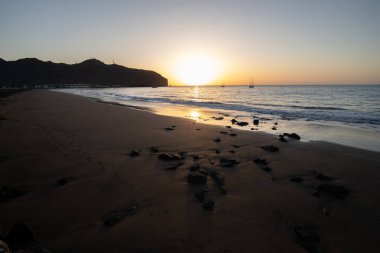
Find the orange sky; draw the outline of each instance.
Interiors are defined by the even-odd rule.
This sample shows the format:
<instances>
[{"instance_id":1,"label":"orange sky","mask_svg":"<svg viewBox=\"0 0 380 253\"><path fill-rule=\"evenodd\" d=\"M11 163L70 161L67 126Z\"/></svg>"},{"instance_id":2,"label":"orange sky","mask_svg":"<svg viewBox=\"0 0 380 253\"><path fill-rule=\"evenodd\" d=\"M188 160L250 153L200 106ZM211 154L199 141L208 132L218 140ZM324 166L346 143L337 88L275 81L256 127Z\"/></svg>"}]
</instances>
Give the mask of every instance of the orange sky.
<instances>
[{"instance_id":1,"label":"orange sky","mask_svg":"<svg viewBox=\"0 0 380 253\"><path fill-rule=\"evenodd\" d=\"M207 77L207 73L199 74L199 72L215 72L207 84L248 84L252 76L256 84L380 84L380 1L364 0L348 0L312 1L296 0L286 1L278 0L264 1L226 0L194 1L154 0L128 1L76 1L72 0L60 1L38 0L34 1L0 1L0 58L11 60L28 57L34 57L47 61L71 63L79 62L91 58L96 58L106 63L115 63L129 67L155 70L167 78L172 85L181 85L191 80L196 82ZM205 62L213 62L212 67L199 61L197 73L189 71L184 75L179 63L200 54L204 55Z\"/></svg>"}]
</instances>

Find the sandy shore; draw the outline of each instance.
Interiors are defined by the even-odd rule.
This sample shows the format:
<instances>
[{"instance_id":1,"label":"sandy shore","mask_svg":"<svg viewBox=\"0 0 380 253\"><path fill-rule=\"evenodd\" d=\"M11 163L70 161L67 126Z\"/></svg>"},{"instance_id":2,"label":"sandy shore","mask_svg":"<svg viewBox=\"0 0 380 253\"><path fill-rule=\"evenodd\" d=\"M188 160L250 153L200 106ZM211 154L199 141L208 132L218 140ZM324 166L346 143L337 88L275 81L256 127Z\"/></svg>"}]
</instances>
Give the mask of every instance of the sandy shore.
<instances>
[{"instance_id":1,"label":"sandy shore","mask_svg":"<svg viewBox=\"0 0 380 253\"><path fill-rule=\"evenodd\" d=\"M255 132L232 130L224 127L196 124L192 120L154 115L150 112L102 103L72 95L42 90L32 90L1 98L0 105L0 238L9 243L13 249L46 249L50 252L374 252L380 248L378 237L380 229L380 154L324 142L305 143L290 139L281 143L276 136ZM22 222L31 229L30 234L12 232L12 227ZM278 151L268 151L260 147L268 145L279 147Z\"/></svg>"}]
</instances>

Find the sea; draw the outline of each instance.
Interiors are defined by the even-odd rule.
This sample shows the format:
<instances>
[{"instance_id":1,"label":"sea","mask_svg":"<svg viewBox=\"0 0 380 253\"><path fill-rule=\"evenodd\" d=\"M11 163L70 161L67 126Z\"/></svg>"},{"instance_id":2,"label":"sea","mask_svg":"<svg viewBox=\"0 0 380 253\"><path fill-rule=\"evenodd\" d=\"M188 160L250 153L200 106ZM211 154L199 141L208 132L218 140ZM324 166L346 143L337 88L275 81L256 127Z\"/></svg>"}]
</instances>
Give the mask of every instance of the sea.
<instances>
[{"instance_id":1,"label":"sea","mask_svg":"<svg viewBox=\"0 0 380 253\"><path fill-rule=\"evenodd\" d=\"M230 125L236 128L249 131L262 131L272 134L278 135L286 132L299 134L303 141L311 142L316 141L326 141L373 151L380 151L380 85L280 85L230 86L201 86L125 88L88 88L60 89L56 91L80 95L107 102L148 110L156 114L188 118L201 123L219 125ZM247 126L231 125L232 120L248 122ZM258 119L260 124L253 124L254 119Z\"/></svg>"}]
</instances>

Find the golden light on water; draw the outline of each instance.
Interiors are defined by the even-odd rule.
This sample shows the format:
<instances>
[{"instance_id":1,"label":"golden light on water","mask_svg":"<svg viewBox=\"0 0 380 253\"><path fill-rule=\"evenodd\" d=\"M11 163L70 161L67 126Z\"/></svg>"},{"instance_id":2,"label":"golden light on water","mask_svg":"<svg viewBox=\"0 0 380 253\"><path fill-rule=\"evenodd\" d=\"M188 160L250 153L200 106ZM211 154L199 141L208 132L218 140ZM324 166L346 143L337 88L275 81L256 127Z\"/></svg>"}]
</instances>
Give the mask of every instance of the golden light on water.
<instances>
[{"instance_id":1,"label":"golden light on water","mask_svg":"<svg viewBox=\"0 0 380 253\"><path fill-rule=\"evenodd\" d=\"M204 54L194 54L185 57L179 62L176 70L178 78L185 84L190 85L201 85L208 84L212 81L216 79L218 74L218 65L216 61L209 56Z\"/></svg>"},{"instance_id":2,"label":"golden light on water","mask_svg":"<svg viewBox=\"0 0 380 253\"><path fill-rule=\"evenodd\" d=\"M191 110L189 114L192 119L197 120L199 119L201 114L196 110Z\"/></svg>"}]
</instances>

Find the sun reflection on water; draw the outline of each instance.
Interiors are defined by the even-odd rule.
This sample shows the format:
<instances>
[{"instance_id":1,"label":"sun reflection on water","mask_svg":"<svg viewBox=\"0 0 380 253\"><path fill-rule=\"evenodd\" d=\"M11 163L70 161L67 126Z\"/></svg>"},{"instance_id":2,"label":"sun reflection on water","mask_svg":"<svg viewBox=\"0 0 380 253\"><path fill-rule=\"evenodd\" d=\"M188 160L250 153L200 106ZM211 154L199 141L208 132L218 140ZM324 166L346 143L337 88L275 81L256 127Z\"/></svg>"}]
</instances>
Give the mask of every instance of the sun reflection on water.
<instances>
[{"instance_id":1,"label":"sun reflection on water","mask_svg":"<svg viewBox=\"0 0 380 253\"><path fill-rule=\"evenodd\" d=\"M193 100L197 101L199 97L200 93L199 87L198 86L194 86L192 93Z\"/></svg>"}]
</instances>

